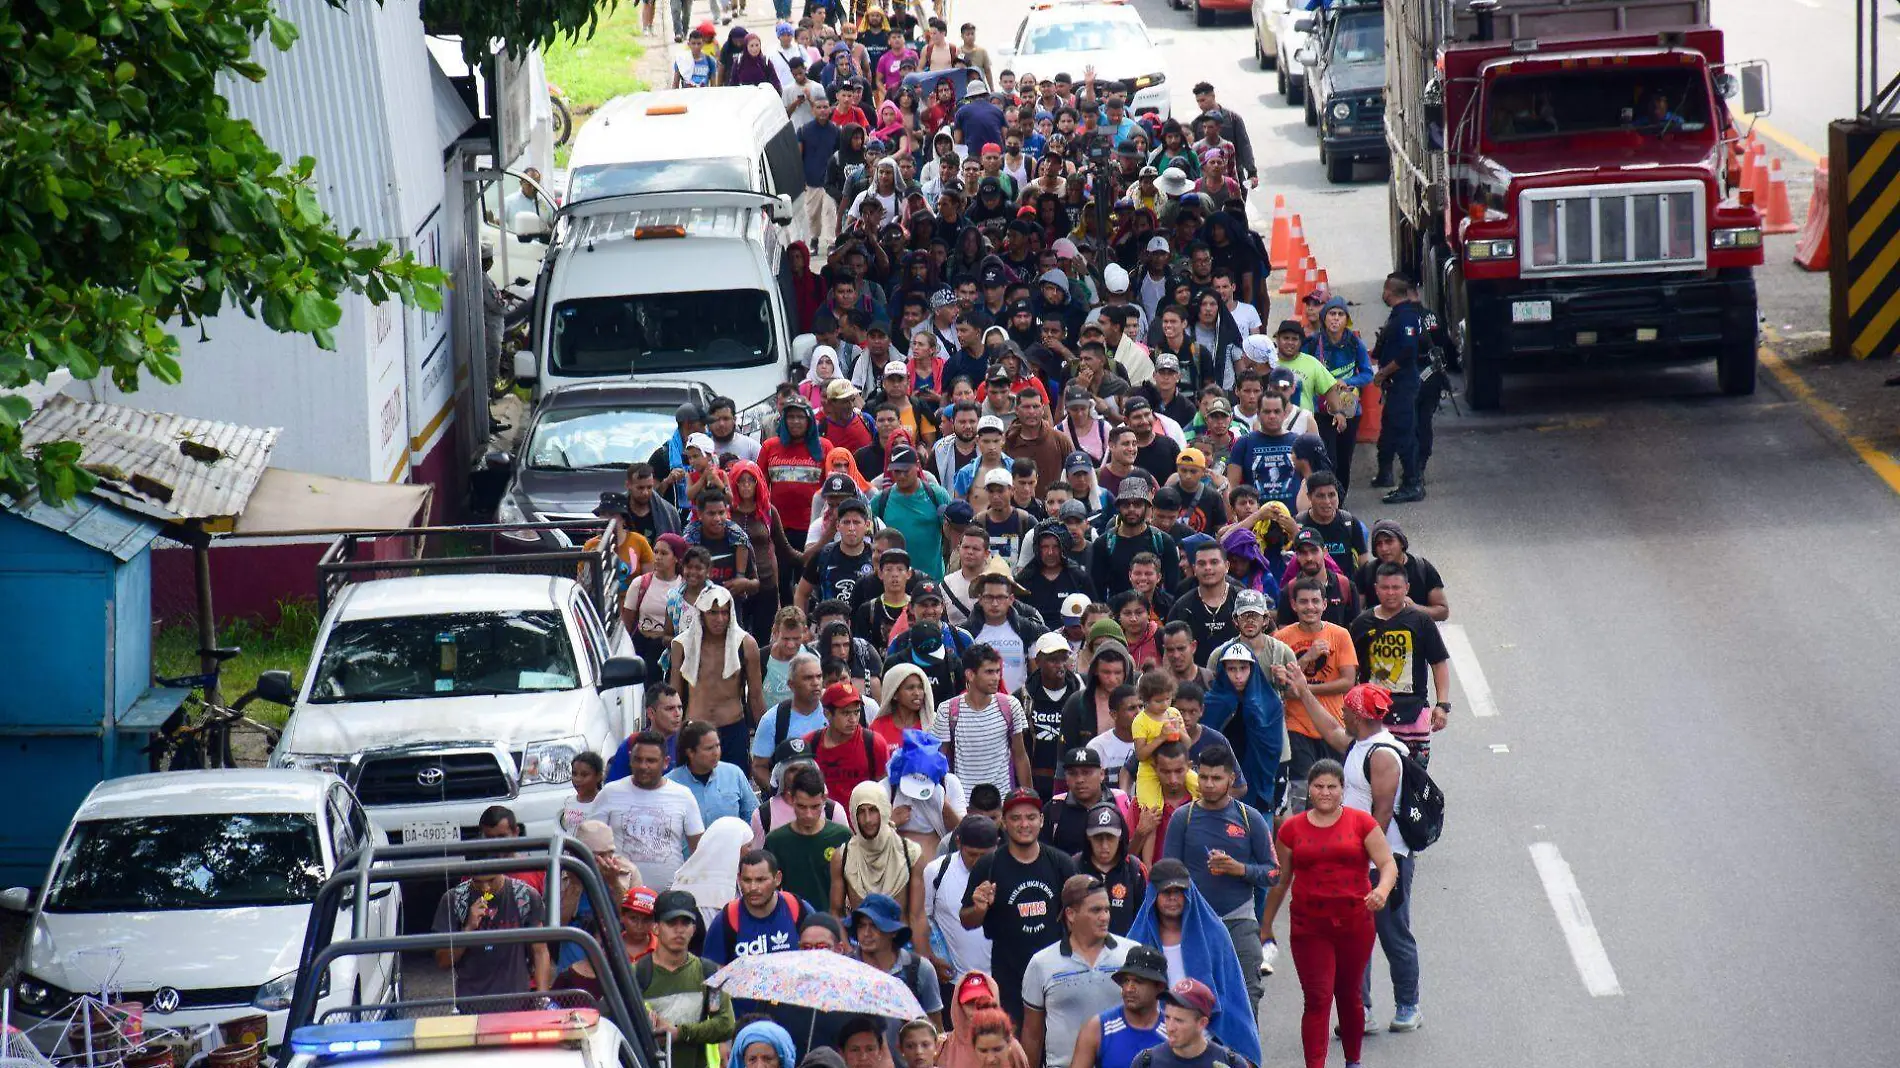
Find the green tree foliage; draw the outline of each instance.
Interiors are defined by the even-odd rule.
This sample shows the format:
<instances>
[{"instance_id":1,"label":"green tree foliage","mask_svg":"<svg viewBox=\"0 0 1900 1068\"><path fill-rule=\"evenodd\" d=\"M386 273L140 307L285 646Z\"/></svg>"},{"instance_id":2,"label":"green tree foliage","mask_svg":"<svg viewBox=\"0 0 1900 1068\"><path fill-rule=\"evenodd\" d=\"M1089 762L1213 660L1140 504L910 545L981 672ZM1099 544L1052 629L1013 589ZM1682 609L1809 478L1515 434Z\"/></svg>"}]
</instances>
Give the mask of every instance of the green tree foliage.
<instances>
[{"instance_id":1,"label":"green tree foliage","mask_svg":"<svg viewBox=\"0 0 1900 1068\"><path fill-rule=\"evenodd\" d=\"M168 384L180 381L179 345L171 330L197 329L201 320L233 307L281 332L304 334L330 349L346 292L438 308L443 273L397 255L393 247L338 234L316 198L309 157L287 165L248 122L233 117L215 85L220 74L259 80L265 71L250 57L258 39L286 50L298 36L267 0L15 0L0 16L0 389L24 386L63 368L82 380L109 374L117 387L132 391L146 375ZM0 396L0 493L17 497L34 490L61 501L91 486L71 442L25 451L20 428L31 407L20 397Z\"/></svg>"}]
</instances>

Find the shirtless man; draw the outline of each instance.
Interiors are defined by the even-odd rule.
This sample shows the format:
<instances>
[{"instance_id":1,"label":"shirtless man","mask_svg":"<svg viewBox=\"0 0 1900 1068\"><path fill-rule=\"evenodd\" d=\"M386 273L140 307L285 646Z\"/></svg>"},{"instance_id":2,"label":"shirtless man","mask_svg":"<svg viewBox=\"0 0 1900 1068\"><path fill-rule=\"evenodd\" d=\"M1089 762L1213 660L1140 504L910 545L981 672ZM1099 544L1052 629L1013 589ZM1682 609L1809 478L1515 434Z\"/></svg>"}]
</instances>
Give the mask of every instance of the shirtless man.
<instances>
[{"instance_id":1,"label":"shirtless man","mask_svg":"<svg viewBox=\"0 0 1900 1068\"><path fill-rule=\"evenodd\" d=\"M755 639L733 625L733 595L722 586L710 585L697 597L698 620L670 643L669 684L685 695L686 719L705 721L717 728L725 760L746 769L752 728L765 712L761 653Z\"/></svg>"}]
</instances>

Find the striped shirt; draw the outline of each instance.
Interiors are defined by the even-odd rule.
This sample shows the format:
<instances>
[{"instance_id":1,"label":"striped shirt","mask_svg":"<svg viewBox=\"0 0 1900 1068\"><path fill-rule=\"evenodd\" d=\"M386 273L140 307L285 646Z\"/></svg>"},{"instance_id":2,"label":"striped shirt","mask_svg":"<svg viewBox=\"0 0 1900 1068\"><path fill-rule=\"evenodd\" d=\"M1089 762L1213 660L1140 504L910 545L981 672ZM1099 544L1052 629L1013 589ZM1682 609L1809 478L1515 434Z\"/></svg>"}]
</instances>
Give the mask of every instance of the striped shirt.
<instances>
[{"instance_id":1,"label":"striped shirt","mask_svg":"<svg viewBox=\"0 0 1900 1068\"><path fill-rule=\"evenodd\" d=\"M1021 704L1009 694L1000 692L983 708L971 708L960 694L938 707L937 720L951 735L953 761L951 769L961 781L966 806L976 784L991 783L1006 795L1013 785L1012 738L1027 731L1027 717Z\"/></svg>"}]
</instances>

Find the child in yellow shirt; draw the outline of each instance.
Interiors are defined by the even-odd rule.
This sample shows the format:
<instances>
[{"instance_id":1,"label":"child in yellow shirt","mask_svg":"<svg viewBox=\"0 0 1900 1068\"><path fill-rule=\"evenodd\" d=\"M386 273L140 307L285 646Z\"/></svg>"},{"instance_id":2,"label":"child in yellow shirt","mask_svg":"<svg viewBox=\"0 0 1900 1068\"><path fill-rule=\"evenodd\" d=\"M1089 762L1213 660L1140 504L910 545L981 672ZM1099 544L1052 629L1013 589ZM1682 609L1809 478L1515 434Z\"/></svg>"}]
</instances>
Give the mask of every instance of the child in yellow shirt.
<instances>
[{"instance_id":1,"label":"child in yellow shirt","mask_svg":"<svg viewBox=\"0 0 1900 1068\"><path fill-rule=\"evenodd\" d=\"M1164 803L1161 785L1154 764L1154 754L1165 742L1186 742L1186 726L1180 712L1171 706L1176 684L1171 677L1159 671L1149 671L1141 676L1138 683L1138 694L1143 706L1132 724L1136 770L1134 792L1138 805L1159 810ZM1189 794L1198 799L1198 777L1191 768L1187 773L1186 785Z\"/></svg>"}]
</instances>

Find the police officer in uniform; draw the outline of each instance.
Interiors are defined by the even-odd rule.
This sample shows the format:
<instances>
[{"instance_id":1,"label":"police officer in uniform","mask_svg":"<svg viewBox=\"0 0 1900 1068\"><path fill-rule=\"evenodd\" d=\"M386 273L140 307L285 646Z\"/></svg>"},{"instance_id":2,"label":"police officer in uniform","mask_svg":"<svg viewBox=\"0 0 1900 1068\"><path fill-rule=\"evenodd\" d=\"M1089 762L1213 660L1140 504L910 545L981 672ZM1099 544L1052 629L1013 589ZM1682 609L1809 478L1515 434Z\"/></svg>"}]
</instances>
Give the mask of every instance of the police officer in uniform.
<instances>
[{"instance_id":1,"label":"police officer in uniform","mask_svg":"<svg viewBox=\"0 0 1900 1068\"><path fill-rule=\"evenodd\" d=\"M1391 310L1387 321L1378 332L1373 354L1377 369L1373 380L1381 385L1385 400L1377 453L1378 470L1373 487L1393 487L1393 463L1396 458L1401 473L1398 488L1381 497L1384 504L1417 502L1425 497L1420 456L1420 425L1429 419L1442 386L1442 369L1433 376L1440 380L1431 391L1432 409L1425 409L1424 369L1431 346L1429 314L1418 298L1416 288L1404 275L1388 275L1382 290L1382 300Z\"/></svg>"}]
</instances>

